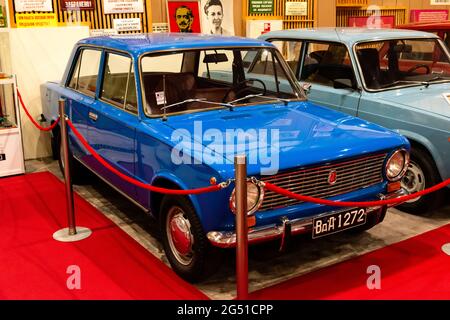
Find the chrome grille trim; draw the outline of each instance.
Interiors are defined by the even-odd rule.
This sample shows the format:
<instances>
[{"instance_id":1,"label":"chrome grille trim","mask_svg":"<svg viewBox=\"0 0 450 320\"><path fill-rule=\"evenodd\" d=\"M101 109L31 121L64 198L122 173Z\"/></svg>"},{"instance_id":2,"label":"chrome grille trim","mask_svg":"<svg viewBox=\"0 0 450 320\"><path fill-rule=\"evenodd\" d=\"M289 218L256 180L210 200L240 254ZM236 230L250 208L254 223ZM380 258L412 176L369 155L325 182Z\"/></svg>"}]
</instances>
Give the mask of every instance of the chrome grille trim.
<instances>
[{"instance_id":1,"label":"chrome grille trim","mask_svg":"<svg viewBox=\"0 0 450 320\"><path fill-rule=\"evenodd\" d=\"M262 181L269 182L292 192L313 197L327 198L338 195L351 192L377 184L383 181L383 165L387 155L388 154L384 153L351 160L347 161L337 162L321 166L302 169L262 178ZM291 199L266 189L265 198L259 211L264 211L298 204L302 201ZM337 171L337 182L331 186L328 182L328 176L331 170Z\"/></svg>"}]
</instances>

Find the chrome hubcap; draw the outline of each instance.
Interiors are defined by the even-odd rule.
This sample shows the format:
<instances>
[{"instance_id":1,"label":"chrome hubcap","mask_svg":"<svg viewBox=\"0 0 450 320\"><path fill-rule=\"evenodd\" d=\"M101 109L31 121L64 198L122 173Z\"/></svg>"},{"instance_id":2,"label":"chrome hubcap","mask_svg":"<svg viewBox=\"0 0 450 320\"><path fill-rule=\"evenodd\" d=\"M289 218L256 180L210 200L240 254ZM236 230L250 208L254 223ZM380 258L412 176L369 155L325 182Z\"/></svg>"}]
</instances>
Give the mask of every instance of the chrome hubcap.
<instances>
[{"instance_id":1,"label":"chrome hubcap","mask_svg":"<svg viewBox=\"0 0 450 320\"><path fill-rule=\"evenodd\" d=\"M193 252L192 248L193 242L193 236L191 232L191 226L189 220L185 216L184 212L181 208L177 207L172 207L169 211L167 220L166 221L166 233L168 238L168 242L171 250L175 257L181 264L186 265L191 264L193 257Z\"/></svg>"},{"instance_id":2,"label":"chrome hubcap","mask_svg":"<svg viewBox=\"0 0 450 320\"><path fill-rule=\"evenodd\" d=\"M419 165L412 161L410 161L408 168L402 180L402 187L406 189L410 193L418 192L425 189L425 177L423 172ZM418 201L421 197L417 197L406 202L411 203Z\"/></svg>"}]
</instances>

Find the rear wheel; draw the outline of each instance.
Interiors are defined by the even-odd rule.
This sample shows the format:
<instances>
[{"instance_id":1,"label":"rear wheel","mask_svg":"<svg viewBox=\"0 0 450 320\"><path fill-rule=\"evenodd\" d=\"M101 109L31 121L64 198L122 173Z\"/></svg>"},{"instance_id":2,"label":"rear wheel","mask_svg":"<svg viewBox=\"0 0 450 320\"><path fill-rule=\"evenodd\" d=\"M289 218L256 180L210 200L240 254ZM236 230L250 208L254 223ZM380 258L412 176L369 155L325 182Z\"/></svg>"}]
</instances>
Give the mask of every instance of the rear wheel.
<instances>
[{"instance_id":1,"label":"rear wheel","mask_svg":"<svg viewBox=\"0 0 450 320\"><path fill-rule=\"evenodd\" d=\"M191 203L186 197L176 196L165 196L162 201L160 215L160 226L163 237L163 244L166 255L174 271L183 278L191 282L197 282L204 279L219 267L222 257L222 253L218 249L211 246L202 228L201 224Z\"/></svg>"},{"instance_id":2,"label":"rear wheel","mask_svg":"<svg viewBox=\"0 0 450 320\"><path fill-rule=\"evenodd\" d=\"M74 157L69 147L69 157L70 174L71 180L73 184L82 184L86 179L86 170ZM59 166L63 176L65 173L65 169L66 161L64 158L64 154L62 146L60 134L57 137L57 145L59 146L58 159Z\"/></svg>"},{"instance_id":3,"label":"rear wheel","mask_svg":"<svg viewBox=\"0 0 450 320\"><path fill-rule=\"evenodd\" d=\"M411 153L411 159L407 170L402 180L402 187L410 193L418 192L435 185L442 181L433 160L428 153L418 148L412 148ZM399 209L408 213L419 214L427 213L440 206L443 201L443 191L439 190L428 195L412 199L396 207Z\"/></svg>"}]
</instances>

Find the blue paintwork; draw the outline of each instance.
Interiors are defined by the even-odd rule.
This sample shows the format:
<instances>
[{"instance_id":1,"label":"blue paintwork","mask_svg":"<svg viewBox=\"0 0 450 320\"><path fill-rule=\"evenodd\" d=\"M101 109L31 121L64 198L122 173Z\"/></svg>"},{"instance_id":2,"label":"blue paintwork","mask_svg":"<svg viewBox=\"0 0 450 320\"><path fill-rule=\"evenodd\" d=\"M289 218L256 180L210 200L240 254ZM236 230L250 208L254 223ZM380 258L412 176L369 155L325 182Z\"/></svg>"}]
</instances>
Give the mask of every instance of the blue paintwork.
<instances>
[{"instance_id":1,"label":"blue paintwork","mask_svg":"<svg viewBox=\"0 0 450 320\"><path fill-rule=\"evenodd\" d=\"M170 139L175 129L185 129L192 133L194 121L202 121L203 132L210 128L221 130L240 128L244 130L251 128L277 129L280 133L280 170L316 165L382 151L390 152L401 147L409 149L409 143L403 136L366 121L307 102L273 103L255 106L238 107L233 111L223 109L187 114L171 115L166 122L159 118L148 118L143 114L140 92L141 85L139 77L137 83L139 107L139 114L135 115L124 112L98 99L87 98L64 86L66 79L59 83L47 83L50 100L49 108L56 117L57 99L62 96L68 100L67 113L93 146L105 159L122 172L143 182L154 184L162 180L169 181L180 188L187 189L207 186L211 177L216 177L218 182L234 177L233 158L221 164L174 164L171 159L171 152L176 143ZM137 62L140 55L151 51L218 46L222 47L251 46L269 46L269 44L258 40L192 35L169 34L122 37L93 38L80 41L75 47L72 58L79 47L90 45L122 50L135 59L135 70L139 70ZM233 229L234 217L228 206L232 187L224 190L190 197L205 231ZM127 184L100 167L92 157L83 150L74 137L70 134L72 149L77 158L144 207L151 209L151 193ZM257 226L277 221L282 216L293 218L312 216L329 211L334 208L307 203L257 214ZM367 200L376 199L378 194L386 192L386 181L374 186L336 197L342 200ZM83 120L87 110L94 111L99 117L94 126L88 118ZM248 165L249 175L259 175L259 165ZM71 68L70 60L65 77ZM251 147L247 144L245 152Z\"/></svg>"},{"instance_id":2,"label":"blue paintwork","mask_svg":"<svg viewBox=\"0 0 450 320\"><path fill-rule=\"evenodd\" d=\"M393 39L431 39L438 39L438 36L430 33L410 30L386 29L339 28L319 28L315 29L304 29L275 31L263 35L259 38L263 40L278 39L285 39L333 42L341 43L347 46L356 75L358 86L362 89L361 93L348 89L339 89L314 83L308 98L312 101L351 114L392 129L402 134L425 147L432 155L442 179L450 178L450 115L450 106L443 96L443 93L450 93L450 83L433 83L428 86L416 86L378 92L367 91L362 84L362 76L356 65L356 57L353 49L356 44L360 42Z\"/></svg>"}]
</instances>

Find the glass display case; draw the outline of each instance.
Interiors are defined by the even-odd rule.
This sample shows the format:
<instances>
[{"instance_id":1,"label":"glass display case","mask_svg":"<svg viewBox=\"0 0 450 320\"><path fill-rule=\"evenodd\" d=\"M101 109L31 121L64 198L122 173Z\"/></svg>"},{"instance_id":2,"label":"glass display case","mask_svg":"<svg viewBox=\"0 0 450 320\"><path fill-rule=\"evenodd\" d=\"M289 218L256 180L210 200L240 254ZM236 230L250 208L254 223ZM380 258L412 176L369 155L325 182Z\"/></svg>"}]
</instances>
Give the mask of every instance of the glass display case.
<instances>
[{"instance_id":1,"label":"glass display case","mask_svg":"<svg viewBox=\"0 0 450 320\"><path fill-rule=\"evenodd\" d=\"M25 173L21 131L19 110L18 109L17 96L16 79L14 75L10 75L0 72L0 177L11 175Z\"/></svg>"},{"instance_id":2,"label":"glass display case","mask_svg":"<svg viewBox=\"0 0 450 320\"><path fill-rule=\"evenodd\" d=\"M0 129L17 128L17 122L15 110L14 95L14 87L13 78L3 73L0 73Z\"/></svg>"}]
</instances>

